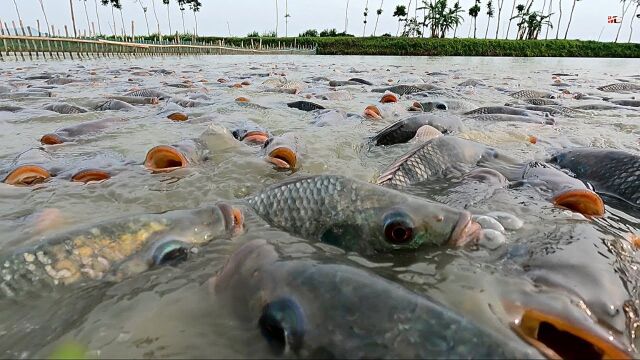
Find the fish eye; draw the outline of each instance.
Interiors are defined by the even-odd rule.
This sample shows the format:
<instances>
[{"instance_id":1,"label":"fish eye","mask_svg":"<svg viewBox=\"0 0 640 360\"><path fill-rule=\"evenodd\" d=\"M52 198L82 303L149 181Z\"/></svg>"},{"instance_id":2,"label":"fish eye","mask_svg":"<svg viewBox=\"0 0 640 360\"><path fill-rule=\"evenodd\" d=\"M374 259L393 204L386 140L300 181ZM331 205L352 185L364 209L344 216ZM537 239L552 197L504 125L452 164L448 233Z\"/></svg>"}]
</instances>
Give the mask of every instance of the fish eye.
<instances>
[{"instance_id":1,"label":"fish eye","mask_svg":"<svg viewBox=\"0 0 640 360\"><path fill-rule=\"evenodd\" d=\"M413 223L406 214L399 212L395 212L385 216L384 223L384 232L386 240L390 243L397 245L405 244L413 240L414 234L414 227Z\"/></svg>"},{"instance_id":2,"label":"fish eye","mask_svg":"<svg viewBox=\"0 0 640 360\"><path fill-rule=\"evenodd\" d=\"M168 265L174 265L182 262L186 260L188 256L190 249L187 243L177 240L171 240L158 245L154 250L152 256L153 263L155 266Z\"/></svg>"},{"instance_id":3,"label":"fish eye","mask_svg":"<svg viewBox=\"0 0 640 360\"><path fill-rule=\"evenodd\" d=\"M241 140L241 130L237 129L232 131L232 135L235 139L240 140Z\"/></svg>"},{"instance_id":4,"label":"fish eye","mask_svg":"<svg viewBox=\"0 0 640 360\"><path fill-rule=\"evenodd\" d=\"M296 301L290 298L281 298L265 304L258 322L258 326L263 336L267 341L275 354L279 355L283 354L288 347L295 352L300 349L304 337L305 323L302 309Z\"/></svg>"}]
</instances>

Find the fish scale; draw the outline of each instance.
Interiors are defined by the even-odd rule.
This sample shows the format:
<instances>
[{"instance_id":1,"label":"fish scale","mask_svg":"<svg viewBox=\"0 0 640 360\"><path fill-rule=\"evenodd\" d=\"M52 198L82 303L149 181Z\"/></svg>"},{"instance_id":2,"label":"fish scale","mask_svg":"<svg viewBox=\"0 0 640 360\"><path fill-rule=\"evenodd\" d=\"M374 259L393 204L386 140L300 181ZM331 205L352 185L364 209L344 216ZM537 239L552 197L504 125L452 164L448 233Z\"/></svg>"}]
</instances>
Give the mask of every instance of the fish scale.
<instances>
[{"instance_id":1,"label":"fish scale","mask_svg":"<svg viewBox=\"0 0 640 360\"><path fill-rule=\"evenodd\" d=\"M522 90L511 94L510 96L517 99L540 98L554 99L555 95L552 93L543 91L533 90Z\"/></svg>"},{"instance_id":2,"label":"fish scale","mask_svg":"<svg viewBox=\"0 0 640 360\"><path fill-rule=\"evenodd\" d=\"M613 83L615 84L611 84L599 87L596 89L606 92L632 91L636 91L640 90L640 85L638 85L631 83Z\"/></svg>"}]
</instances>

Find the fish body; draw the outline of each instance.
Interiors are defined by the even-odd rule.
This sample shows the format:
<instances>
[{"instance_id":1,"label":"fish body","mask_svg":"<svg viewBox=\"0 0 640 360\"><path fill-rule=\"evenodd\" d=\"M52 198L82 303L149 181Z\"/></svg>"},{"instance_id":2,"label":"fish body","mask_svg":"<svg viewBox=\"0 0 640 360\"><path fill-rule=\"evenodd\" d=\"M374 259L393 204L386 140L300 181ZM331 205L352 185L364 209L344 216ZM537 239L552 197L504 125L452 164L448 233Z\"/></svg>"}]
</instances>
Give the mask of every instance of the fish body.
<instances>
[{"instance_id":1,"label":"fish body","mask_svg":"<svg viewBox=\"0 0 640 360\"><path fill-rule=\"evenodd\" d=\"M616 197L634 205L640 205L640 182L638 178L640 174L640 156L635 155L621 150L590 148L578 148L560 151L551 158L550 162L570 171L579 179L592 184L596 192Z\"/></svg>"},{"instance_id":2,"label":"fish body","mask_svg":"<svg viewBox=\"0 0 640 360\"><path fill-rule=\"evenodd\" d=\"M585 104L572 106L573 109L582 110L618 110L622 108L618 105L601 103L594 103L592 104Z\"/></svg>"},{"instance_id":3,"label":"fish body","mask_svg":"<svg viewBox=\"0 0 640 360\"><path fill-rule=\"evenodd\" d=\"M420 102L423 108L426 112L437 110L447 111L456 113L467 112L477 108L477 105L467 101L453 98L438 98L425 102Z\"/></svg>"},{"instance_id":4,"label":"fish body","mask_svg":"<svg viewBox=\"0 0 640 360\"><path fill-rule=\"evenodd\" d=\"M616 83L603 86L597 88L598 90L606 92L631 92L640 91L640 85L637 85L632 83L628 83L624 82L626 83Z\"/></svg>"},{"instance_id":5,"label":"fish body","mask_svg":"<svg viewBox=\"0 0 640 360\"><path fill-rule=\"evenodd\" d=\"M429 84L424 84L406 85L402 84L400 85L392 86L384 88L377 88L370 91L380 93L391 92L400 95L406 95L431 90L440 90L440 88L436 86Z\"/></svg>"},{"instance_id":6,"label":"fish body","mask_svg":"<svg viewBox=\"0 0 640 360\"><path fill-rule=\"evenodd\" d=\"M262 145L262 154L265 158L266 161L274 165L276 169L285 170L295 170L301 166L300 161L300 156L298 140L296 136L290 132L279 136L271 137Z\"/></svg>"},{"instance_id":7,"label":"fish body","mask_svg":"<svg viewBox=\"0 0 640 360\"><path fill-rule=\"evenodd\" d=\"M538 98L551 99L555 99L556 95L550 92L541 91L535 90L522 90L517 92L510 94L510 96L517 99Z\"/></svg>"},{"instance_id":8,"label":"fish body","mask_svg":"<svg viewBox=\"0 0 640 360\"><path fill-rule=\"evenodd\" d=\"M113 99L125 102L132 105L146 105L150 104L154 105L159 104L159 99L155 97L147 97L127 96L109 96L110 99Z\"/></svg>"},{"instance_id":9,"label":"fish body","mask_svg":"<svg viewBox=\"0 0 640 360\"><path fill-rule=\"evenodd\" d=\"M411 150L402 156L384 170L377 180L377 184L389 187L402 187L412 185L429 179L445 177L455 174L464 174L477 165L481 158L494 156L495 150L478 143L451 136L444 136L435 138Z\"/></svg>"},{"instance_id":10,"label":"fish body","mask_svg":"<svg viewBox=\"0 0 640 360\"><path fill-rule=\"evenodd\" d=\"M321 127L328 126L337 126L347 124L351 122L348 122L349 115L342 110L332 109L324 109L313 112L313 118L311 122L313 125Z\"/></svg>"},{"instance_id":11,"label":"fish body","mask_svg":"<svg viewBox=\"0 0 640 360\"><path fill-rule=\"evenodd\" d=\"M469 87L486 86L486 85L482 80L474 79L469 79L459 84L456 86L463 87Z\"/></svg>"},{"instance_id":12,"label":"fish body","mask_svg":"<svg viewBox=\"0 0 640 360\"><path fill-rule=\"evenodd\" d=\"M581 111L573 108L557 105L527 105L523 107L528 110L542 113L546 113L552 116L560 115L567 116L572 116L585 113Z\"/></svg>"},{"instance_id":13,"label":"fish body","mask_svg":"<svg viewBox=\"0 0 640 360\"><path fill-rule=\"evenodd\" d=\"M338 358L342 359L387 358L528 358L541 357L538 353L523 342L515 340L511 343L436 302L365 270L342 264L332 263L330 257L317 255L312 259L283 259L274 247L261 240L255 240L237 249L211 283L216 296L236 314L241 321L257 324L266 342L270 344L274 356L294 356L298 358Z\"/></svg>"},{"instance_id":14,"label":"fish body","mask_svg":"<svg viewBox=\"0 0 640 360\"><path fill-rule=\"evenodd\" d=\"M552 99L540 98L528 98L524 99L521 99L526 103L532 105L542 106L553 105L560 105L560 103Z\"/></svg>"},{"instance_id":15,"label":"fish body","mask_svg":"<svg viewBox=\"0 0 640 360\"><path fill-rule=\"evenodd\" d=\"M346 86L351 85L361 85L361 83L359 82L349 80L345 81L342 81L333 80L329 81L329 86L334 87Z\"/></svg>"},{"instance_id":16,"label":"fish body","mask_svg":"<svg viewBox=\"0 0 640 360\"><path fill-rule=\"evenodd\" d=\"M349 81L354 82L365 85L372 85L374 84L366 80L359 78L352 78L347 81Z\"/></svg>"},{"instance_id":17,"label":"fish body","mask_svg":"<svg viewBox=\"0 0 640 360\"><path fill-rule=\"evenodd\" d=\"M44 109L47 110L56 112L60 114L72 114L85 113L89 110L70 104L64 103L53 103L55 104L50 104L45 106Z\"/></svg>"},{"instance_id":18,"label":"fish body","mask_svg":"<svg viewBox=\"0 0 640 360\"><path fill-rule=\"evenodd\" d=\"M0 104L0 112L17 112L23 110L24 108L17 106L12 105Z\"/></svg>"},{"instance_id":19,"label":"fish body","mask_svg":"<svg viewBox=\"0 0 640 360\"><path fill-rule=\"evenodd\" d=\"M531 116L531 113L525 110L516 108L509 106L491 106L489 107L481 107L464 113L464 115L473 115L496 114L515 115L520 116Z\"/></svg>"},{"instance_id":20,"label":"fish body","mask_svg":"<svg viewBox=\"0 0 640 360\"><path fill-rule=\"evenodd\" d=\"M331 91L315 96L318 98L325 100L344 101L353 99L353 95L349 92L344 90L339 90L341 91Z\"/></svg>"},{"instance_id":21,"label":"fish body","mask_svg":"<svg viewBox=\"0 0 640 360\"><path fill-rule=\"evenodd\" d=\"M554 125L555 121L552 117L532 116L513 115L503 114L484 114L475 116L473 118L480 121L505 122L520 122L542 124L550 125Z\"/></svg>"},{"instance_id":22,"label":"fish body","mask_svg":"<svg viewBox=\"0 0 640 360\"><path fill-rule=\"evenodd\" d=\"M636 107L640 107L640 100L628 99L622 99L618 100L610 100L611 103L623 106Z\"/></svg>"},{"instance_id":23,"label":"fish body","mask_svg":"<svg viewBox=\"0 0 640 360\"><path fill-rule=\"evenodd\" d=\"M64 85L76 82L80 81L79 80L68 78L63 78L55 77L45 81L46 84L51 85Z\"/></svg>"},{"instance_id":24,"label":"fish body","mask_svg":"<svg viewBox=\"0 0 640 360\"><path fill-rule=\"evenodd\" d=\"M371 143L377 146L398 144L407 142L414 138L418 129L425 125L429 125L443 133L451 133L461 130L462 126L460 119L453 117L438 117L427 114L420 114L422 115L413 116L396 122L381 130L369 140Z\"/></svg>"},{"instance_id":25,"label":"fish body","mask_svg":"<svg viewBox=\"0 0 640 360\"><path fill-rule=\"evenodd\" d=\"M115 99L111 99L96 106L93 110L100 111L130 111L135 109L135 107L123 101Z\"/></svg>"},{"instance_id":26,"label":"fish body","mask_svg":"<svg viewBox=\"0 0 640 360\"><path fill-rule=\"evenodd\" d=\"M303 101L297 101L288 103L287 106L291 108L293 108L304 111L308 111L307 112L316 110L325 109L325 107L321 105L312 102L301 100Z\"/></svg>"},{"instance_id":27,"label":"fish body","mask_svg":"<svg viewBox=\"0 0 640 360\"><path fill-rule=\"evenodd\" d=\"M444 205L408 195L400 192L336 175L323 175L296 179L274 185L246 199L250 206L267 222L273 226L310 240L321 241L341 248L348 251L356 251L364 255L402 249L415 249L421 246L461 245L477 240L481 230L478 225L470 221L470 214Z\"/></svg>"},{"instance_id":28,"label":"fish body","mask_svg":"<svg viewBox=\"0 0 640 360\"><path fill-rule=\"evenodd\" d=\"M128 92L123 96L136 97L153 98L157 98L160 100L166 100L170 98L171 96L163 92L157 90L151 89L139 89L141 90L136 90Z\"/></svg>"},{"instance_id":29,"label":"fish body","mask_svg":"<svg viewBox=\"0 0 640 360\"><path fill-rule=\"evenodd\" d=\"M171 211L161 214L150 214L116 219L99 223L86 228L78 229L39 239L39 244L32 248L19 250L0 257L3 265L0 271L0 298L15 297L28 292L41 291L59 286L77 284L104 279L118 280L171 261L187 257L192 247L206 243L212 240L231 236L242 230L241 212L227 204L220 203L216 205L193 210L181 210Z\"/></svg>"},{"instance_id":30,"label":"fish body","mask_svg":"<svg viewBox=\"0 0 640 360\"><path fill-rule=\"evenodd\" d=\"M41 143L45 145L54 145L72 141L82 136L93 134L97 133L106 129L111 128L126 122L126 120L121 118L108 118L85 122L71 126L58 129L52 133L44 135L41 139Z\"/></svg>"}]
</instances>

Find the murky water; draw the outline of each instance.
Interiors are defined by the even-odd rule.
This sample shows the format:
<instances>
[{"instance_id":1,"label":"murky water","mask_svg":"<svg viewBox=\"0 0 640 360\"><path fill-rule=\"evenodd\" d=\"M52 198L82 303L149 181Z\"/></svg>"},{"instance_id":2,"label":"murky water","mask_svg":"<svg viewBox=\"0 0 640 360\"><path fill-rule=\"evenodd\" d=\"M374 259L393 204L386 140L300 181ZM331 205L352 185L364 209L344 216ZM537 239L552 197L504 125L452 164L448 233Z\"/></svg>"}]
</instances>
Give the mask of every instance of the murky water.
<instances>
[{"instance_id":1,"label":"murky water","mask_svg":"<svg viewBox=\"0 0 640 360\"><path fill-rule=\"evenodd\" d=\"M514 101L507 94L524 88L556 92L551 73L578 74L561 78L572 92L597 92L596 87L623 80L638 82L639 60L597 59L529 59L479 58L210 56L193 58L115 59L31 63L11 62L0 63L0 84L24 90L30 85L44 85L44 80L23 80L29 76L50 72L86 81L54 87L50 97L0 98L0 105L18 105L26 110L0 113L0 168L8 169L21 152L40 147L39 137L61 127L109 117L127 118L125 123L68 144L44 147L49 161L64 169L95 158L121 165L111 179L100 183L78 184L59 176L31 188L0 184L0 253L7 254L33 246L57 232L116 217L200 207L221 200L237 200L279 181L298 175L339 174L372 182L386 166L412 147L411 143L367 150L366 138L406 114L400 110L379 122L352 117L343 125L318 127L311 124L313 115L285 105L309 95L312 102L360 115L366 106L377 103L382 94L370 92L371 86L355 85L344 87L354 99L329 101L314 97L329 92L328 80L346 80L355 76L372 82L378 87L397 84L432 83L480 106L499 105ZM72 339L86 346L94 357L261 357L273 355L254 322L241 321L211 293L208 280L221 268L229 254L243 243L260 238L273 242L285 256L302 258L329 251L336 261L367 269L436 300L460 314L516 343L520 341L508 325L510 318L498 309L507 301L526 301L540 308L564 309L571 304L594 318L626 347L636 347L634 313L638 308L638 255L627 239L629 233L639 233L638 219L623 209L608 207L604 218L591 220L546 202L533 187L499 189L488 194L483 188L455 188L455 181L434 182L412 192L480 215L501 210L524 220L522 229L507 231L507 243L494 249L438 249L365 258L314 245L271 228L253 214L247 212L246 233L231 240L216 240L203 247L184 264L154 269L119 282L97 281L49 291L32 290L28 296L0 300L0 353L4 357L46 357L57 345ZM556 126L522 123L487 123L465 118L465 129L459 136L499 148L522 161L547 159L553 150L575 146L608 147L640 154L640 111L627 110L592 111L573 117L556 117ZM109 95L121 95L135 88L158 88L179 98L199 98L206 106L181 109L190 121L173 123L161 113L168 103L140 106L129 112L111 111L64 115L41 110L44 105L60 100L84 107ZM248 119L276 134L295 133L302 152L301 167L297 172L277 171L253 147L221 141L212 135L212 123L232 130ZM209 160L169 173L152 174L142 166L147 151L154 146L199 138L208 133ZM262 81L281 76L307 82L308 87L296 95L263 91ZM488 86L456 86L467 79L479 79ZM190 89L166 87L184 80L195 82ZM598 102L561 98L565 106ZM412 95L400 99L401 109L411 105ZM242 95L260 108L234 101ZM145 73L155 69L173 70L173 74ZM239 88L229 86L246 80L252 84Z\"/></svg>"}]
</instances>

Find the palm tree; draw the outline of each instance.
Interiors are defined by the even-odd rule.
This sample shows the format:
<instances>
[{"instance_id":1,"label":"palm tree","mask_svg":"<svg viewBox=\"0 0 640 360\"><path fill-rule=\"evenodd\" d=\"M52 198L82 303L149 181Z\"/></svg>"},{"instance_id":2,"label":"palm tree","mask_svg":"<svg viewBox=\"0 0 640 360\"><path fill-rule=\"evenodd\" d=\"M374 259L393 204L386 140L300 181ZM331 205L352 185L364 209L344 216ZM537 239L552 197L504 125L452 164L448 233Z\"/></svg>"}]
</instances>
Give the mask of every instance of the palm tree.
<instances>
[{"instance_id":1,"label":"palm tree","mask_svg":"<svg viewBox=\"0 0 640 360\"><path fill-rule=\"evenodd\" d=\"M144 16L146 25L148 32L148 36L150 36L150 30L147 16L147 12L148 8L143 4L142 0L136 0L137 3L139 3L143 11Z\"/></svg>"},{"instance_id":2,"label":"palm tree","mask_svg":"<svg viewBox=\"0 0 640 360\"><path fill-rule=\"evenodd\" d=\"M551 16L552 13L551 13L553 6L552 8L553 2L553 0L550 0L547 15ZM552 27L550 23L550 21L547 25L546 31L545 34L545 40L547 40L548 39L548 35L550 27Z\"/></svg>"},{"instance_id":3,"label":"palm tree","mask_svg":"<svg viewBox=\"0 0 640 360\"><path fill-rule=\"evenodd\" d=\"M487 39L488 35L489 25L490 27L490 21L491 19L494 15L494 10L492 2L492 0L489 0L487 3L487 11L488 19L487 26L485 34L485 39Z\"/></svg>"},{"instance_id":4,"label":"palm tree","mask_svg":"<svg viewBox=\"0 0 640 360\"><path fill-rule=\"evenodd\" d=\"M162 0L163 4L166 5L167 9L167 14L169 30L169 34L171 34L173 33L172 30L170 18L170 0Z\"/></svg>"},{"instance_id":5,"label":"palm tree","mask_svg":"<svg viewBox=\"0 0 640 360\"><path fill-rule=\"evenodd\" d=\"M574 0L573 3L572 7L568 24L566 30L564 38L566 40L568 36L568 34L572 19L575 7L577 1L580 1L578 0Z\"/></svg>"},{"instance_id":6,"label":"palm tree","mask_svg":"<svg viewBox=\"0 0 640 360\"><path fill-rule=\"evenodd\" d=\"M454 38L456 38L457 30L460 24L462 23L463 19L462 15L460 15L464 13L464 11L457 0L452 9L451 8L452 14L451 14L454 18L454 22L455 26L454 31Z\"/></svg>"},{"instance_id":7,"label":"palm tree","mask_svg":"<svg viewBox=\"0 0 640 360\"><path fill-rule=\"evenodd\" d=\"M562 9L562 0L559 0L559 17L557 23L557 29L556 40L559 39L559 34L561 22L562 14L563 14Z\"/></svg>"},{"instance_id":8,"label":"palm tree","mask_svg":"<svg viewBox=\"0 0 640 360\"><path fill-rule=\"evenodd\" d=\"M288 0L285 0L285 37L288 37L288 19L290 16L290 14L288 12Z\"/></svg>"},{"instance_id":9,"label":"palm tree","mask_svg":"<svg viewBox=\"0 0 640 360\"><path fill-rule=\"evenodd\" d=\"M408 25L409 21L409 14L412 1L413 0L409 0L408 7L407 5L406 12L407 14L405 18L405 23L403 31L403 34L406 33L406 29Z\"/></svg>"},{"instance_id":10,"label":"palm tree","mask_svg":"<svg viewBox=\"0 0 640 360\"><path fill-rule=\"evenodd\" d=\"M160 35L161 34L159 22L155 6L155 0L151 0L153 12L154 12L154 16L156 21L157 28L157 32L160 37Z\"/></svg>"},{"instance_id":11,"label":"palm tree","mask_svg":"<svg viewBox=\"0 0 640 360\"><path fill-rule=\"evenodd\" d=\"M72 21L73 29L74 33L74 37L77 37L77 32L76 28L74 11L73 6L73 0L70 0L70 6ZM15 0L14 0L14 4L15 2ZM17 5L16 8L17 10Z\"/></svg>"},{"instance_id":12,"label":"palm tree","mask_svg":"<svg viewBox=\"0 0 640 360\"><path fill-rule=\"evenodd\" d=\"M47 28L47 32L51 31L50 30L50 27L48 21L46 12L44 8L43 1L44 0L39 0L40 5L45 19L45 21Z\"/></svg>"},{"instance_id":13,"label":"palm tree","mask_svg":"<svg viewBox=\"0 0 640 360\"><path fill-rule=\"evenodd\" d=\"M497 0L498 2L498 10L497 23L496 34L495 39L497 40L498 39L500 26L501 20L501 14L503 5L505 0Z\"/></svg>"},{"instance_id":14,"label":"palm tree","mask_svg":"<svg viewBox=\"0 0 640 360\"><path fill-rule=\"evenodd\" d=\"M632 1L629 1L628 5L625 7L627 0L621 0L622 6L622 18L617 32L616 37L614 42L617 43L624 19L625 15L629 8L632 3Z\"/></svg>"},{"instance_id":15,"label":"palm tree","mask_svg":"<svg viewBox=\"0 0 640 360\"><path fill-rule=\"evenodd\" d=\"M279 16L278 4L278 0L275 0L276 18L275 36L277 37L278 36L278 32Z\"/></svg>"},{"instance_id":16,"label":"palm tree","mask_svg":"<svg viewBox=\"0 0 640 360\"><path fill-rule=\"evenodd\" d=\"M475 0L475 4L469 10L469 15L473 18L474 26L474 39L478 37L476 35L477 31L477 16L478 16L481 9L479 3L480 5L480 0Z\"/></svg>"},{"instance_id":17,"label":"palm tree","mask_svg":"<svg viewBox=\"0 0 640 360\"><path fill-rule=\"evenodd\" d=\"M349 0L346 1L345 16L345 29L344 31L345 35L347 33L348 23L348 14Z\"/></svg>"},{"instance_id":18,"label":"palm tree","mask_svg":"<svg viewBox=\"0 0 640 360\"><path fill-rule=\"evenodd\" d=\"M120 14L122 27L122 36L123 40L125 39L126 35L126 28L123 16L123 13L121 4L118 1L118 4L114 6L117 10L118 9Z\"/></svg>"},{"instance_id":19,"label":"palm tree","mask_svg":"<svg viewBox=\"0 0 640 360\"><path fill-rule=\"evenodd\" d=\"M363 38L365 35L367 22L368 10L368 1L370 0L367 0L365 5L363 27Z\"/></svg>"},{"instance_id":20,"label":"palm tree","mask_svg":"<svg viewBox=\"0 0 640 360\"><path fill-rule=\"evenodd\" d=\"M509 20L505 36L505 40L508 39L510 28L510 26L514 17L514 14L516 6L516 0L513 0L513 3L511 15L509 19Z\"/></svg>"},{"instance_id":21,"label":"palm tree","mask_svg":"<svg viewBox=\"0 0 640 360\"><path fill-rule=\"evenodd\" d=\"M383 3L384 0L381 0L380 6L379 9L378 8L376 12L377 16L376 21L374 29L373 36L375 36L377 29L379 18L383 11L382 9Z\"/></svg>"},{"instance_id":22,"label":"palm tree","mask_svg":"<svg viewBox=\"0 0 640 360\"><path fill-rule=\"evenodd\" d=\"M187 1L188 0L177 0L179 7L180 12L181 10L181 15L183 27L183 34L187 34L186 29L184 18L185 5Z\"/></svg>"},{"instance_id":23,"label":"palm tree","mask_svg":"<svg viewBox=\"0 0 640 360\"><path fill-rule=\"evenodd\" d=\"M98 26L99 33L102 35L100 20L99 21L98 7L97 0L94 0L95 12L96 10L96 15Z\"/></svg>"},{"instance_id":24,"label":"palm tree","mask_svg":"<svg viewBox=\"0 0 640 360\"><path fill-rule=\"evenodd\" d=\"M406 11L406 7L403 5L397 5L394 12L392 16L394 17L398 17L398 26L396 36L397 37L399 33L400 23L405 20L403 18L407 15Z\"/></svg>"},{"instance_id":25,"label":"palm tree","mask_svg":"<svg viewBox=\"0 0 640 360\"><path fill-rule=\"evenodd\" d=\"M632 15L630 26L630 31L629 38L628 42L631 43L633 31L633 24L634 20L636 17L640 17L638 14L638 10L640 6L640 0L635 0L636 4L636 5L633 16Z\"/></svg>"},{"instance_id":26,"label":"palm tree","mask_svg":"<svg viewBox=\"0 0 640 360\"><path fill-rule=\"evenodd\" d=\"M202 5L199 0L186 0L189 5L190 10L192 11L194 16L195 30L195 35L198 36L198 24L196 14L200 9Z\"/></svg>"}]
</instances>

